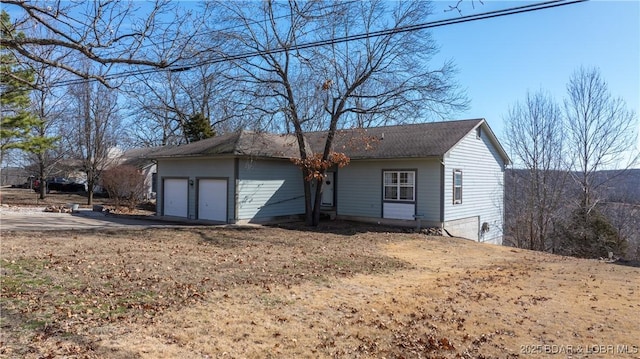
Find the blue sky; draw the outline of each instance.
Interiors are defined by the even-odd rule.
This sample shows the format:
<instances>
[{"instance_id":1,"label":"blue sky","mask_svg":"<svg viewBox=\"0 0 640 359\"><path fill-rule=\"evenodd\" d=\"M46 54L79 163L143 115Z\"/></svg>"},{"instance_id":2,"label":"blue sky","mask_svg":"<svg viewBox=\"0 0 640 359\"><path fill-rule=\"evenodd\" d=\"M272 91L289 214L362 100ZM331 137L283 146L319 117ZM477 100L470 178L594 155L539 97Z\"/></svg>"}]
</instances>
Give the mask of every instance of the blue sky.
<instances>
[{"instance_id":1,"label":"blue sky","mask_svg":"<svg viewBox=\"0 0 640 359\"><path fill-rule=\"evenodd\" d=\"M440 27L429 30L440 47L440 52L432 61L436 64L452 58L459 70L456 80L466 91L471 103L468 111L456 114L455 118L485 118L499 138L503 138L503 119L511 106L525 98L527 91L546 90L561 103L565 93L566 84L573 72L581 66L598 67L612 94L625 100L629 108L640 114L640 1L634 0L620 1L601 1L596 0L533 12ZM534 3L542 1L523 1L463 0L460 5L463 15L468 15ZM434 0L434 16L424 21L431 21L459 17L456 11L443 11L458 1ZM194 1L183 1L180 5L184 7L198 6ZM635 125L640 133L640 122Z\"/></svg>"},{"instance_id":2,"label":"blue sky","mask_svg":"<svg viewBox=\"0 0 640 359\"><path fill-rule=\"evenodd\" d=\"M638 114L640 110L640 1L590 1L567 6L431 29L433 36L442 49L434 61L453 59L459 70L457 78L461 86L466 89L471 103L469 111L458 114L459 119L485 117L498 137L503 138L503 120L510 106L524 99L528 91L546 90L561 103L569 79L573 72L581 66L598 67L612 94L625 100L628 107ZM475 10L470 1L464 1L460 7L466 15L532 3L521 1L485 1L481 4L474 1ZM459 16L457 12L442 12L448 5L456 3L449 1L436 1L435 19ZM640 132L640 122L636 125Z\"/></svg>"}]
</instances>

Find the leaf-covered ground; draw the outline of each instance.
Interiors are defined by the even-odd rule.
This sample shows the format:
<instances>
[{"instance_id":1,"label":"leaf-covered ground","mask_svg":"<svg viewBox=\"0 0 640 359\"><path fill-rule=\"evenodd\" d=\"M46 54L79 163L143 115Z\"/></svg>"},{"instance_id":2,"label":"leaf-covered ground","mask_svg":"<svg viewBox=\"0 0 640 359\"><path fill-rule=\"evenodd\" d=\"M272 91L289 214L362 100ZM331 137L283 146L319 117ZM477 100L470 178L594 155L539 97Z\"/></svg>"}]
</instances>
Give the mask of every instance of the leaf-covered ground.
<instances>
[{"instance_id":1,"label":"leaf-covered ground","mask_svg":"<svg viewBox=\"0 0 640 359\"><path fill-rule=\"evenodd\" d=\"M335 223L310 232L304 228L218 229L205 227L135 231L2 233L0 260L2 275L1 289L0 356L11 358L217 358L364 357L411 358L622 357L639 358L640 269L593 261L581 260L470 242L464 240L390 231L375 227L363 227L348 223Z\"/></svg>"}]
</instances>

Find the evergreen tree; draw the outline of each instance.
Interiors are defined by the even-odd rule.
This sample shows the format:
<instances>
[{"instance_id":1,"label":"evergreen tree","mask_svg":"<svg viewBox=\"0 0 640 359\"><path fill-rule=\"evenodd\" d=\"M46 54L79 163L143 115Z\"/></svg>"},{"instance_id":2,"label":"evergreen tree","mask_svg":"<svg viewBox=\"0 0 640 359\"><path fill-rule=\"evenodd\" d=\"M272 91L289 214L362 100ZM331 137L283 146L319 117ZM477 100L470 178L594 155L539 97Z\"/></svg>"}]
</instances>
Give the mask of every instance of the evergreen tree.
<instances>
[{"instance_id":1,"label":"evergreen tree","mask_svg":"<svg viewBox=\"0 0 640 359\"><path fill-rule=\"evenodd\" d=\"M626 249L627 243L605 215L604 216L596 206L588 212L584 207L579 207L574 211L569 219L564 223L560 223L558 237L559 244L557 252L559 254L585 258L596 258L607 257L609 252L619 255L623 255Z\"/></svg>"},{"instance_id":2,"label":"evergreen tree","mask_svg":"<svg viewBox=\"0 0 640 359\"><path fill-rule=\"evenodd\" d=\"M210 121L201 113L197 113L189 118L184 127L184 134L186 139L189 143L197 141L215 136L215 133L211 127Z\"/></svg>"},{"instance_id":3,"label":"evergreen tree","mask_svg":"<svg viewBox=\"0 0 640 359\"><path fill-rule=\"evenodd\" d=\"M12 31L10 18L7 12L3 10L0 15L2 44L0 46L0 103L1 107L0 130L0 161L6 150L13 149L31 150L46 145L39 138L32 136L30 129L38 124L38 119L29 112L31 86L34 81L34 76L31 70L21 65L15 55L8 50L3 44L5 39L24 36L20 33L16 34Z\"/></svg>"}]
</instances>

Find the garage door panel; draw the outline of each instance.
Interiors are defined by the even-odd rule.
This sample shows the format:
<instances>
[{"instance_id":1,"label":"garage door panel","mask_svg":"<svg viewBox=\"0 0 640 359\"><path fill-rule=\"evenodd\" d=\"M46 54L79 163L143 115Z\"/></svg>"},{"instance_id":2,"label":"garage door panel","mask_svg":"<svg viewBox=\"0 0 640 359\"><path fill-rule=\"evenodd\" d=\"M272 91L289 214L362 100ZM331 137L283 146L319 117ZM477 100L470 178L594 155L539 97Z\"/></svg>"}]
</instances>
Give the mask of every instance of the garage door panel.
<instances>
[{"instance_id":1,"label":"garage door panel","mask_svg":"<svg viewBox=\"0 0 640 359\"><path fill-rule=\"evenodd\" d=\"M227 179L202 179L198 181L198 218L200 219L225 222L227 221Z\"/></svg>"},{"instance_id":2,"label":"garage door panel","mask_svg":"<svg viewBox=\"0 0 640 359\"><path fill-rule=\"evenodd\" d=\"M188 217L188 179L164 179L163 200L163 212L165 216Z\"/></svg>"}]
</instances>

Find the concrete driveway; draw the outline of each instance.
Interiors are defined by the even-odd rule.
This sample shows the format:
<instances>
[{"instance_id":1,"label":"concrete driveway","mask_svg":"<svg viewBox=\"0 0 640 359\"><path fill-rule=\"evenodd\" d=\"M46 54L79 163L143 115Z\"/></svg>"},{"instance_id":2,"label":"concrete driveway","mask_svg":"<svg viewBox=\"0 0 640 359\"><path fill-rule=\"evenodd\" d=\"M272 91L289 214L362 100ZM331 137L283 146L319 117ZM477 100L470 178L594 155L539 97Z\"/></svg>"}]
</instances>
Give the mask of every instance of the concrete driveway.
<instances>
[{"instance_id":1,"label":"concrete driveway","mask_svg":"<svg viewBox=\"0 0 640 359\"><path fill-rule=\"evenodd\" d=\"M94 212L90 210L81 210L74 213L53 213L38 211L32 211L28 212L20 211L15 212L2 210L0 213L0 230L4 231L53 230L92 229L117 228L136 229L176 227L181 225L176 223L157 220L152 218L148 219L143 219L127 218L123 216L118 216L106 215L100 212Z\"/></svg>"}]
</instances>

